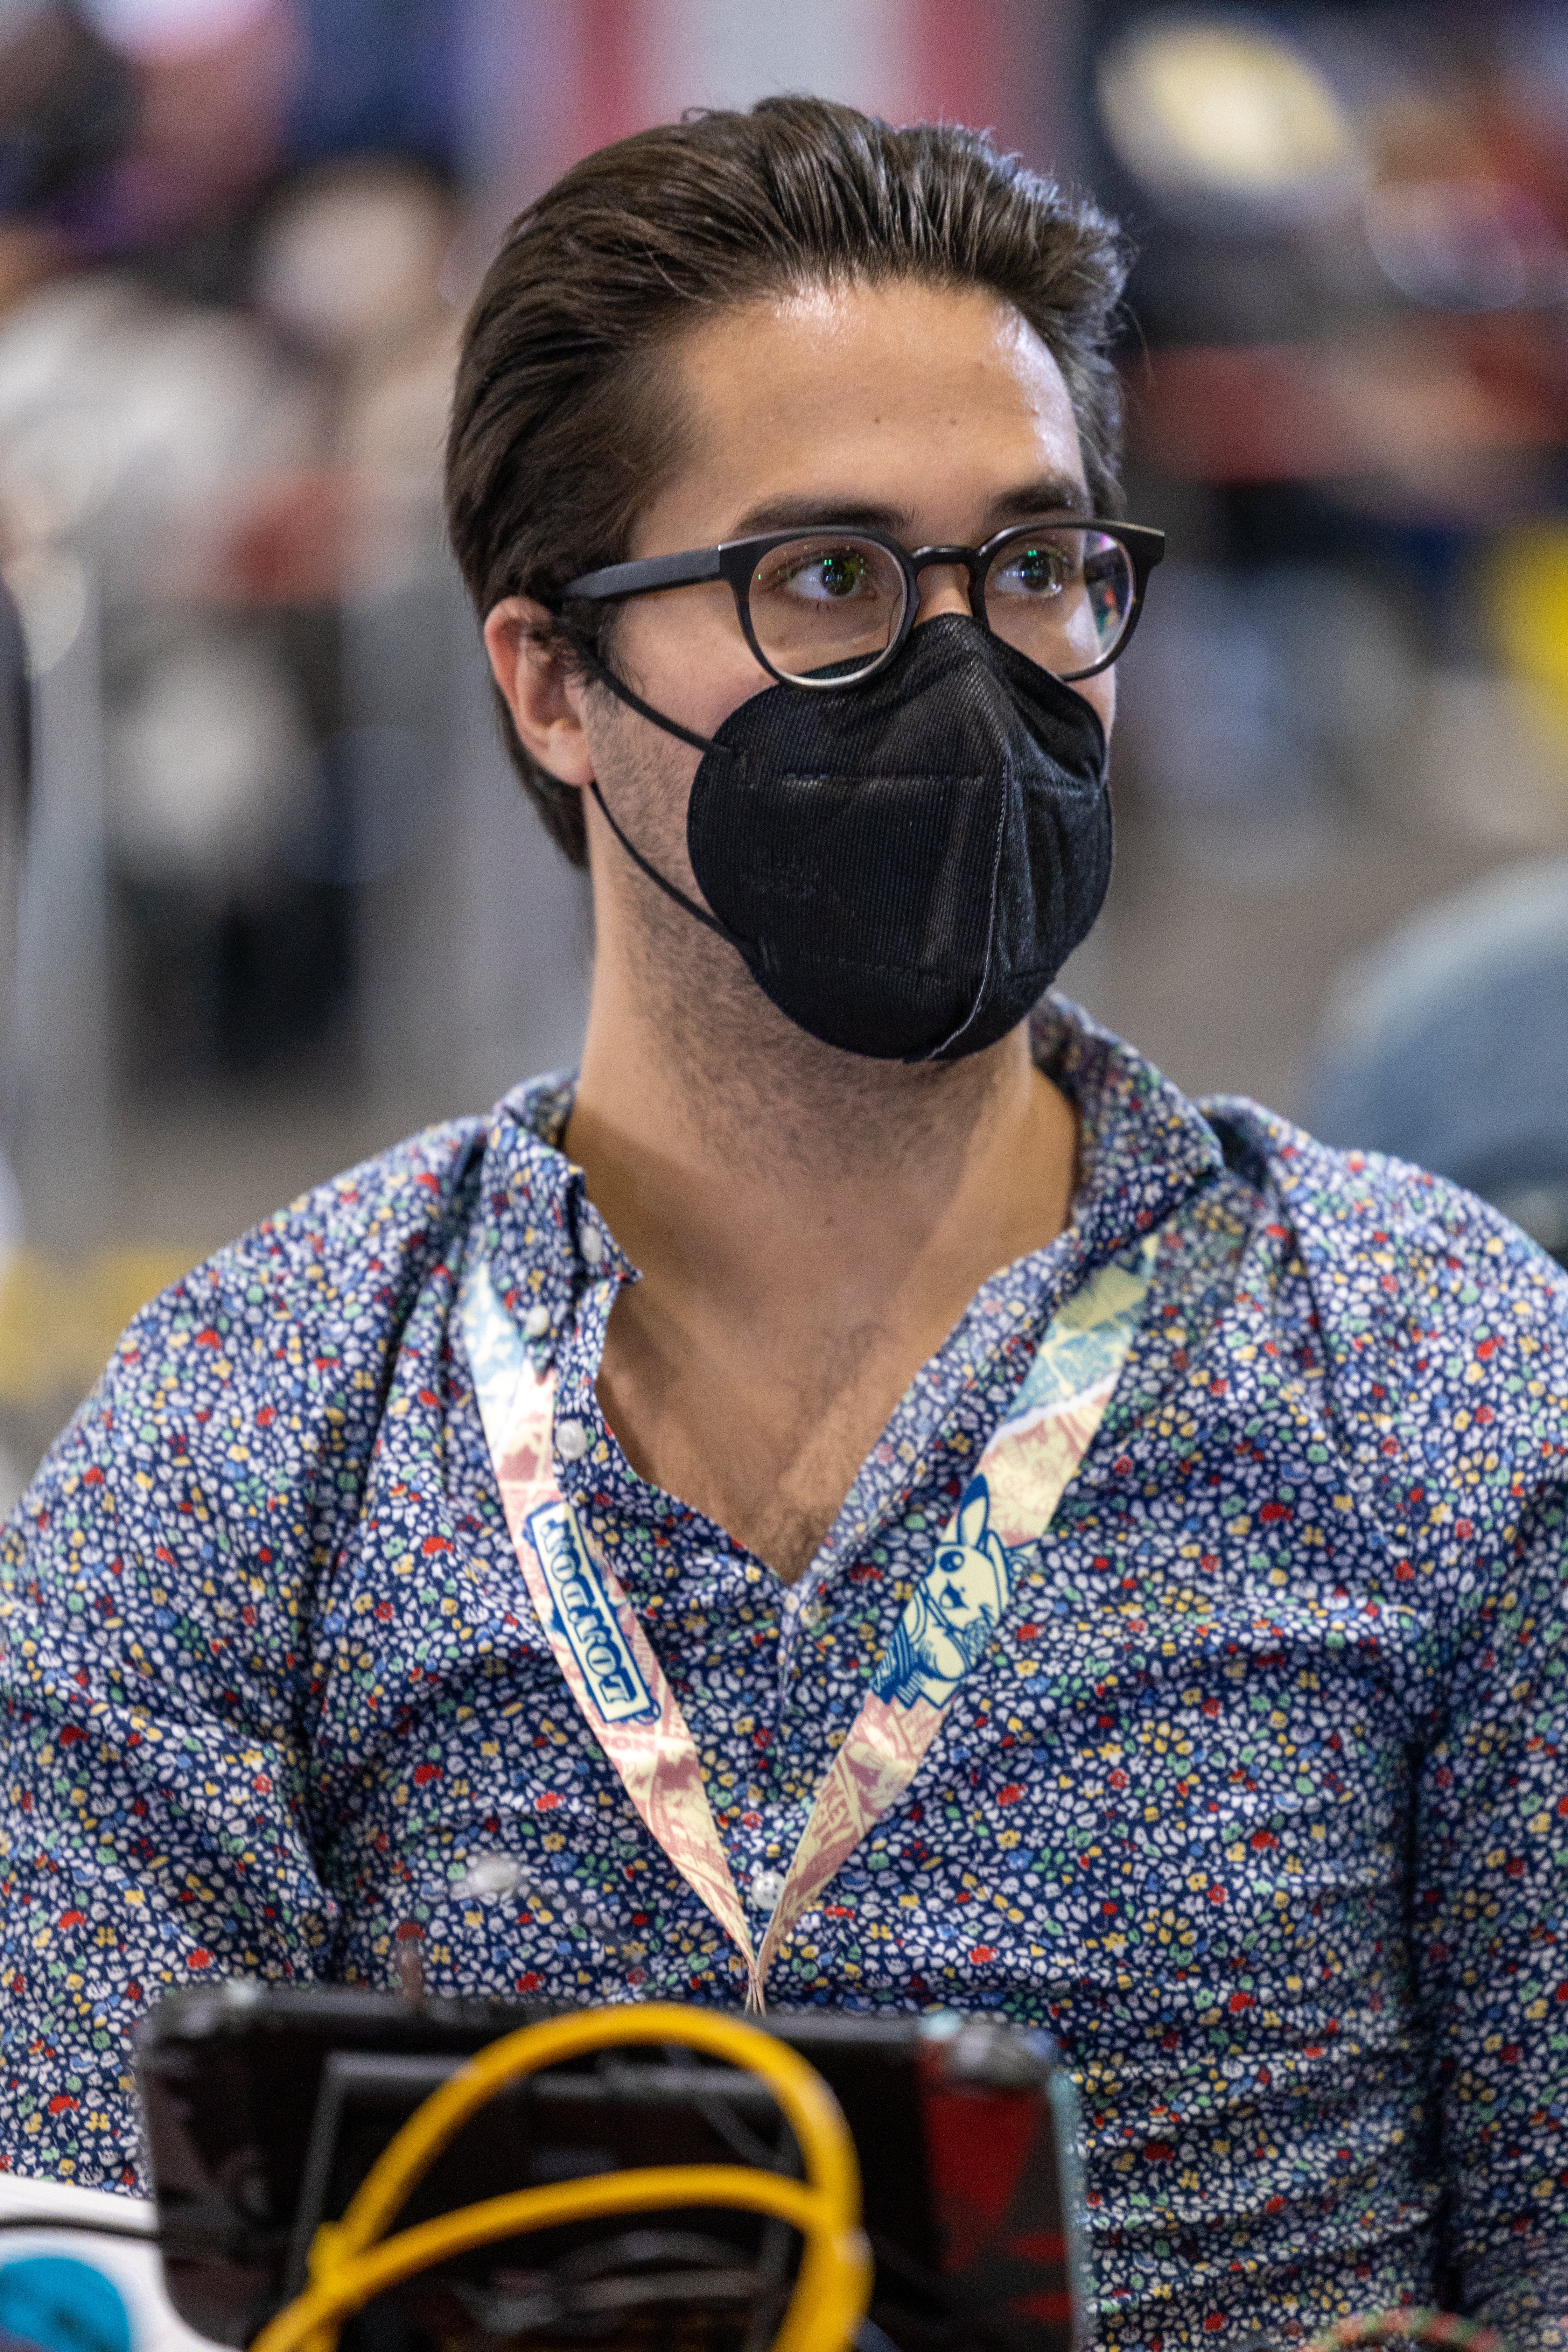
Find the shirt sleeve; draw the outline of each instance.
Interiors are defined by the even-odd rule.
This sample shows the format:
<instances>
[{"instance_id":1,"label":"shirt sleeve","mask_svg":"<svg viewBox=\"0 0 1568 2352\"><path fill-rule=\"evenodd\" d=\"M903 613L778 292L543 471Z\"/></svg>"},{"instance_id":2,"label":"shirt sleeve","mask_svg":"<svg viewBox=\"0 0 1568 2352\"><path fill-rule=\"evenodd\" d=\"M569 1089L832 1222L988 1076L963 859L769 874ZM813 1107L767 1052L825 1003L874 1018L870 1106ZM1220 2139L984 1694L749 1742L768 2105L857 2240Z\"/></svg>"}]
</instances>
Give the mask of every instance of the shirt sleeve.
<instances>
[{"instance_id":1,"label":"shirt sleeve","mask_svg":"<svg viewBox=\"0 0 1568 2352\"><path fill-rule=\"evenodd\" d=\"M154 1302L129 1328L99 1387L54 1448L0 1541L0 1687L5 1706L0 1856L0 2167L89 2186L133 2189L142 2183L130 2037L132 2021L169 1987L213 1974L309 1978L330 1949L335 1913L314 1869L306 1823L309 1577L317 1539L309 1459L314 1444L300 1400L300 1335L263 1285L238 1286L217 1261Z\"/></svg>"},{"instance_id":2,"label":"shirt sleeve","mask_svg":"<svg viewBox=\"0 0 1568 2352\"><path fill-rule=\"evenodd\" d=\"M1445 1716L1424 1753L1418 1786L1413 1924L1416 1989L1428 2031L1446 2196L1452 2301L1500 2328L1519 2352L1568 2345L1568 1521L1561 1496L1539 1492L1504 1553L1482 1574L1447 1676Z\"/></svg>"}]
</instances>

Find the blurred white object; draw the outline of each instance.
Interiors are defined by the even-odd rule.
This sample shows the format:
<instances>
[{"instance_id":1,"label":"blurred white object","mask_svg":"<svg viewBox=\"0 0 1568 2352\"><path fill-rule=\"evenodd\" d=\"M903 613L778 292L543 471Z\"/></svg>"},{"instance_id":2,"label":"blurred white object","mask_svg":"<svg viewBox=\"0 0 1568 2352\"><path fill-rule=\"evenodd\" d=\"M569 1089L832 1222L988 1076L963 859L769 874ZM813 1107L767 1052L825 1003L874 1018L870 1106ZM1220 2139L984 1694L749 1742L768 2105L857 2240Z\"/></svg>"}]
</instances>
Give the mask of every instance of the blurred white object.
<instances>
[{"instance_id":1,"label":"blurred white object","mask_svg":"<svg viewBox=\"0 0 1568 2352\"><path fill-rule=\"evenodd\" d=\"M1461 312L1550 306L1568 298L1568 251L1549 215L1526 192L1493 179L1457 176L1394 179L1371 191L1364 203L1366 235L1372 252L1390 281L1409 298L1428 307Z\"/></svg>"},{"instance_id":2,"label":"blurred white object","mask_svg":"<svg viewBox=\"0 0 1568 2352\"><path fill-rule=\"evenodd\" d=\"M1353 127L1327 77L1299 45L1273 27L1219 16L1210 17L1154 16L1131 28L1100 61L1096 89L1102 122L1120 162L1151 194L1175 208L1220 206L1268 226L1312 217L1353 200L1364 186L1366 165Z\"/></svg>"},{"instance_id":3,"label":"blurred white object","mask_svg":"<svg viewBox=\"0 0 1568 2352\"><path fill-rule=\"evenodd\" d=\"M26 846L32 782L32 694L23 623L0 593L0 1121L10 1129L16 1089L16 948L17 915ZM0 1300L4 1299L24 1229L23 1197L9 1160L0 1148ZM9 1515L26 1482L23 1465L0 1445L0 1515Z\"/></svg>"},{"instance_id":4,"label":"blurred white object","mask_svg":"<svg viewBox=\"0 0 1568 2352\"><path fill-rule=\"evenodd\" d=\"M357 161L327 167L293 189L265 227L258 250L254 292L264 311L300 339L337 358L401 335L446 306L440 289L443 268L458 225L451 203L429 179L407 166Z\"/></svg>"},{"instance_id":5,"label":"blurred white object","mask_svg":"<svg viewBox=\"0 0 1568 2352\"><path fill-rule=\"evenodd\" d=\"M191 57L227 46L274 9L277 0L79 0L83 12L108 44L132 57L165 58L173 55Z\"/></svg>"},{"instance_id":6,"label":"blurred white object","mask_svg":"<svg viewBox=\"0 0 1568 2352\"><path fill-rule=\"evenodd\" d=\"M94 603L92 708L107 700L108 758L95 785L117 864L138 879L186 882L221 891L247 887L277 868L312 785L310 750L286 674L264 623L204 613L197 604L257 487L319 457L323 426L310 390L246 318L170 304L114 276L84 276L51 283L0 316L0 558L26 628L35 677L46 684L74 654ZM52 727L76 725L65 698L54 698ZM51 981L34 1007L35 1025L59 993ZM44 916L44 937L54 938L59 925Z\"/></svg>"},{"instance_id":7,"label":"blurred white object","mask_svg":"<svg viewBox=\"0 0 1568 2352\"><path fill-rule=\"evenodd\" d=\"M61 656L34 679L34 786L18 925L16 994L16 1169L26 1204L29 1239L47 1247L72 1251L100 1239L108 1219L110 1097L108 893L100 618L95 583L85 573L87 593L80 625Z\"/></svg>"},{"instance_id":8,"label":"blurred white object","mask_svg":"<svg viewBox=\"0 0 1568 2352\"><path fill-rule=\"evenodd\" d=\"M0 1300L3 1300L12 1265L22 1240L24 1223L22 1194L7 1157L0 1150ZM0 1517L7 1517L24 1490L28 1475L22 1462L5 1445L0 1444Z\"/></svg>"},{"instance_id":9,"label":"blurred white object","mask_svg":"<svg viewBox=\"0 0 1568 2352\"><path fill-rule=\"evenodd\" d=\"M382 596L438 573L445 560L441 507L442 463L461 321L442 290L458 223L455 204L443 189L416 167L394 162L356 160L322 167L291 188L272 215L259 241L254 291L263 314L329 366L333 386L331 455L353 486L344 553L344 584L352 593Z\"/></svg>"},{"instance_id":10,"label":"blurred white object","mask_svg":"<svg viewBox=\"0 0 1568 2352\"><path fill-rule=\"evenodd\" d=\"M110 838L120 869L138 880L242 890L266 879L310 820L315 782L310 743L288 679L268 649L255 635L214 623L184 627L163 652L147 660L111 723L109 750Z\"/></svg>"},{"instance_id":11,"label":"blurred white object","mask_svg":"<svg viewBox=\"0 0 1568 2352\"><path fill-rule=\"evenodd\" d=\"M73 645L86 613L89 590L84 566L68 549L52 546L28 547L0 569L23 621L31 671L36 677L54 667Z\"/></svg>"},{"instance_id":12,"label":"blurred white object","mask_svg":"<svg viewBox=\"0 0 1568 2352\"><path fill-rule=\"evenodd\" d=\"M167 2301L156 2247L141 2247L132 2240L90 2233L91 2223L113 2223L117 2228L155 2230L155 2208L147 2200L7 2172L0 2175L0 2218L9 2222L35 2216L42 2225L35 2231L13 2225L5 2229L0 2263L5 2265L43 2256L84 2263L109 2283L123 2305L129 2337L135 2352L212 2352L207 2341L184 2326ZM26 2161L19 2150L13 2160Z\"/></svg>"},{"instance_id":13,"label":"blurred white object","mask_svg":"<svg viewBox=\"0 0 1568 2352\"><path fill-rule=\"evenodd\" d=\"M11 562L33 549L69 542L95 572L106 614L178 593L206 568L209 550L222 539L248 483L315 457L320 432L308 391L278 362L261 332L238 316L167 305L124 280L110 276L69 278L47 286L0 317L0 550Z\"/></svg>"}]
</instances>

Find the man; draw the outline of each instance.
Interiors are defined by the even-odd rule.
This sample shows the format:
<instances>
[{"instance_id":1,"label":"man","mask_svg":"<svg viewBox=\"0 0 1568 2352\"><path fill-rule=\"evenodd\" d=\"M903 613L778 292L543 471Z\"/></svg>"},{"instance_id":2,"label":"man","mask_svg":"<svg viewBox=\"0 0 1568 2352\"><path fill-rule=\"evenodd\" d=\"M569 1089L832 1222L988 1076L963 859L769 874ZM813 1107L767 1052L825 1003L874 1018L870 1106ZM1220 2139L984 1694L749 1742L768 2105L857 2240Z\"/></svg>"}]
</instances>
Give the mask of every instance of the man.
<instances>
[{"instance_id":1,"label":"man","mask_svg":"<svg viewBox=\"0 0 1568 2352\"><path fill-rule=\"evenodd\" d=\"M1099 908L1109 864L1103 739L1152 545L1104 518L1116 421L1104 344L1121 279L1108 225L962 130L899 131L799 98L642 135L580 163L516 225L469 320L450 437L449 513L524 781L595 890L595 990L582 1069L412 1142L294 1204L146 1310L26 1500L9 1536L5 2149L16 2168L131 2189L139 2179L127 2029L164 1988L207 1971L588 2000L647 1996L991 2009L1053 2030L1081 2083L1099 2327L1108 2344L1279 2339L1404 2297L1455 2301L1544 2345L1568 2305L1555 2138L1565 2105L1562 1618L1564 1298L1556 1269L1492 1212L1408 1168L1340 1156L1241 1100L1197 1108L1065 1002L1033 1004Z\"/></svg>"}]
</instances>

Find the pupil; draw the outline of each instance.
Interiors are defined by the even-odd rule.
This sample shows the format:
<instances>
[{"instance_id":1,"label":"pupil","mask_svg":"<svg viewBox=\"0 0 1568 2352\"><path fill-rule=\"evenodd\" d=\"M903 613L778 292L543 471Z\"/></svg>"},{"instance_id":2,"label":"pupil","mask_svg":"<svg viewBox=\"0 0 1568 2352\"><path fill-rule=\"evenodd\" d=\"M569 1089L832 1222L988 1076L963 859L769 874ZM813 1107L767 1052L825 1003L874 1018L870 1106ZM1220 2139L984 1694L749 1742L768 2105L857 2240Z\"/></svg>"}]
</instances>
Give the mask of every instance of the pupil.
<instances>
[{"instance_id":1,"label":"pupil","mask_svg":"<svg viewBox=\"0 0 1568 2352\"><path fill-rule=\"evenodd\" d=\"M827 555L822 561L822 572L824 585L830 595L838 596L849 592L855 584L855 567L852 559L842 555Z\"/></svg>"}]
</instances>

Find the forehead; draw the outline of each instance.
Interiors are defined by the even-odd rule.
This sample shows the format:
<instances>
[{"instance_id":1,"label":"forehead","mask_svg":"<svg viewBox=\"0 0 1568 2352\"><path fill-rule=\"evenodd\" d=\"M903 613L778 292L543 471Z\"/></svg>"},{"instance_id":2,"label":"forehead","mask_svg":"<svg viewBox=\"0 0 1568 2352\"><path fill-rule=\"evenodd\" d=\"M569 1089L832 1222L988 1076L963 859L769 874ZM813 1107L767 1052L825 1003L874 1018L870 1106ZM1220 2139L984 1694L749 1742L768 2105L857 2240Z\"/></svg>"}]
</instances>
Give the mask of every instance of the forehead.
<instances>
[{"instance_id":1,"label":"forehead","mask_svg":"<svg viewBox=\"0 0 1568 2352\"><path fill-rule=\"evenodd\" d=\"M813 289L734 307L687 333L674 349L675 391L688 423L683 464L657 502L661 522L721 536L750 509L817 490L832 500L882 505L931 525L933 538L969 529L988 502L1019 482L1058 478L1082 485L1082 464L1072 406L1058 366L1041 339L1012 306L987 289L899 283Z\"/></svg>"}]
</instances>

